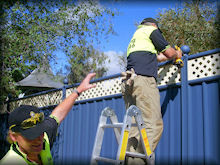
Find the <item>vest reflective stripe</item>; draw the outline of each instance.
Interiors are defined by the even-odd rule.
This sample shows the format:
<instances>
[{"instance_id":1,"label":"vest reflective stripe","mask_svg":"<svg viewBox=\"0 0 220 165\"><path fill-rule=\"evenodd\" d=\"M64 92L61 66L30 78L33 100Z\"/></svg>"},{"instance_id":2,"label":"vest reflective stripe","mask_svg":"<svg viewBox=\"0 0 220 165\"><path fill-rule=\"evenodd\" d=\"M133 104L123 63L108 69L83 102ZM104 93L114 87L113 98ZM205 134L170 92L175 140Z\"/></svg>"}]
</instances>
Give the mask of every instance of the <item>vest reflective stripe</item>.
<instances>
[{"instance_id":1,"label":"vest reflective stripe","mask_svg":"<svg viewBox=\"0 0 220 165\"><path fill-rule=\"evenodd\" d=\"M40 152L41 159L43 164L46 165L52 165L53 163L52 154L51 156L50 147L49 139L46 133L44 133L45 144L44 142L45 146L45 149Z\"/></svg>"},{"instance_id":2,"label":"vest reflective stripe","mask_svg":"<svg viewBox=\"0 0 220 165\"><path fill-rule=\"evenodd\" d=\"M155 28L157 27L146 25L139 25L138 28L134 34L128 46L127 52L127 56L129 56L130 53L137 51L146 51L150 52L154 54L157 54L157 51L150 38L151 33L158 28Z\"/></svg>"}]
</instances>

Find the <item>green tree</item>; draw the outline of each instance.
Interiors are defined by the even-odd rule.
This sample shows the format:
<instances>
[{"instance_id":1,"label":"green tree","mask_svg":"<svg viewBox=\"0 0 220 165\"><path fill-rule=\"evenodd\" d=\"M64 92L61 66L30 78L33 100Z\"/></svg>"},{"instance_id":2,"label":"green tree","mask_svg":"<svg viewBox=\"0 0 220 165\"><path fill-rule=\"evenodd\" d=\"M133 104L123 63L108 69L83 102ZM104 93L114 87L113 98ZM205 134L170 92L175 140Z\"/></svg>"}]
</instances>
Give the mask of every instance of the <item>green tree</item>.
<instances>
[{"instance_id":1,"label":"green tree","mask_svg":"<svg viewBox=\"0 0 220 165\"><path fill-rule=\"evenodd\" d=\"M117 58L118 64L119 65L121 70L125 71L126 70L127 60L127 53L125 52L122 54L117 56L118 60Z\"/></svg>"},{"instance_id":2,"label":"green tree","mask_svg":"<svg viewBox=\"0 0 220 165\"><path fill-rule=\"evenodd\" d=\"M184 1L183 5L174 9L173 8L159 12L157 18L161 26L160 28L163 32L163 34L170 44L174 44L180 46L185 45L189 45L191 50L190 54L192 54L218 48L220 47L219 26L219 12L217 6L217 1L197 0L193 0L189 1Z\"/></svg>"},{"instance_id":3,"label":"green tree","mask_svg":"<svg viewBox=\"0 0 220 165\"><path fill-rule=\"evenodd\" d=\"M108 36L114 32L112 26L111 19L114 15L115 12L102 6L96 1L89 0L87 1L77 1L63 0L57 1L49 0L41 1L35 0L31 1L19 0L10 0L8 1L1 1L0 5L1 9L0 16L1 20L0 24L1 42L1 58L0 91L1 95L0 102L1 105L5 100L9 92L14 96L18 96L19 92L15 85L15 80L18 81L29 73L39 65L41 66L45 58L49 61L56 60L56 56L52 53L56 50L63 50L69 58L71 69L75 75L85 75L85 72L82 68L82 66L87 67L87 71L100 71L100 76L107 70L103 67L99 68L99 66L94 64L94 57L100 66L105 58L101 52L94 50L97 49L100 42L100 36ZM77 60L77 64L73 59ZM75 54L78 57L74 57Z\"/></svg>"},{"instance_id":4,"label":"green tree","mask_svg":"<svg viewBox=\"0 0 220 165\"><path fill-rule=\"evenodd\" d=\"M99 77L103 76L103 75L107 70L108 69L103 66L103 61L107 60L107 58L104 54L104 53L97 50L91 45L87 47L83 46L77 46L75 45L70 51L72 52L68 53L69 61L70 66L66 66L67 70L70 70L70 74L68 76L69 83L75 83L80 81L85 77L87 73L92 72L96 72L97 75L95 76Z\"/></svg>"}]
</instances>

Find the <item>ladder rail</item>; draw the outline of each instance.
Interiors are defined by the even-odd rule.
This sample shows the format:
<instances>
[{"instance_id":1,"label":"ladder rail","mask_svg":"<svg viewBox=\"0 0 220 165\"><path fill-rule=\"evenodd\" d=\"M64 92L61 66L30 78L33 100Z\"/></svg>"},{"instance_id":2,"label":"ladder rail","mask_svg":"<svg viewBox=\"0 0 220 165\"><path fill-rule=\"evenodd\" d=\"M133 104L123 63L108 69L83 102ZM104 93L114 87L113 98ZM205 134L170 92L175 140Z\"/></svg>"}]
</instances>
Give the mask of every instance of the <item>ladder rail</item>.
<instances>
[{"instance_id":1,"label":"ladder rail","mask_svg":"<svg viewBox=\"0 0 220 165\"><path fill-rule=\"evenodd\" d=\"M114 111L114 110L111 109L112 116L111 114L110 119L110 120L112 123L112 124L116 126L114 129L114 131L118 145L120 142L121 131L122 125L120 128L119 125L123 124L121 123L120 122L119 124L118 119ZM118 128L117 126L118 125Z\"/></svg>"},{"instance_id":2,"label":"ladder rail","mask_svg":"<svg viewBox=\"0 0 220 165\"><path fill-rule=\"evenodd\" d=\"M134 116L137 123L138 123L137 125L141 136L140 140L141 138L141 142L144 147L143 146L144 152L147 156L148 158L152 153L152 152L149 142L147 135L146 129L142 118L140 113L142 112L140 111L136 111L135 113L137 114Z\"/></svg>"},{"instance_id":3,"label":"ladder rail","mask_svg":"<svg viewBox=\"0 0 220 165\"><path fill-rule=\"evenodd\" d=\"M100 116L99 123L97 131L95 138L95 142L94 145L95 146L97 147L93 147L92 155L91 160L91 164L94 165L98 163L95 160L96 155L100 155L102 144L103 139L104 135L104 128L101 127L101 125L107 122L107 118L106 118L102 116L101 118Z\"/></svg>"},{"instance_id":4,"label":"ladder rail","mask_svg":"<svg viewBox=\"0 0 220 165\"><path fill-rule=\"evenodd\" d=\"M126 113L125 117L124 115L123 126L121 136L121 140L120 138L121 143L119 145L117 155L117 160L120 160L122 165L123 164L124 164L126 154L128 139L129 134L131 126L132 116L129 115L129 110L127 110Z\"/></svg>"},{"instance_id":5,"label":"ladder rail","mask_svg":"<svg viewBox=\"0 0 220 165\"><path fill-rule=\"evenodd\" d=\"M114 128L114 132L118 143L120 142L120 129L115 127L119 127L120 125L120 128L122 127L120 123L118 123L118 121L117 117L112 109L108 107L107 107L103 110L102 111L99 120L99 122L96 134L95 139L94 145L91 158L91 163L92 165L96 165L97 163L96 158L98 161L100 157L99 157L101 150L104 134L104 129L107 128ZM109 117L112 124L107 124L107 118Z\"/></svg>"}]
</instances>

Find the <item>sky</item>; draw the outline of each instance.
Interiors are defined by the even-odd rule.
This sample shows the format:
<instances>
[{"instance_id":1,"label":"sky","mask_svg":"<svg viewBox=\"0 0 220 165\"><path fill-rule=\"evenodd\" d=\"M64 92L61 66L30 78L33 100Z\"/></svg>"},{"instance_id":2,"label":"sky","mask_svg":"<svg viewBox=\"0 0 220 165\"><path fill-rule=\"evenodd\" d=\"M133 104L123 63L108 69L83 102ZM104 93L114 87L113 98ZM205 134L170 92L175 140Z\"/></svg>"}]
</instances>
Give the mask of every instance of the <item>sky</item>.
<instances>
[{"instance_id":1,"label":"sky","mask_svg":"<svg viewBox=\"0 0 220 165\"><path fill-rule=\"evenodd\" d=\"M101 49L109 58L111 62L105 64L108 69L107 76L119 73L124 70L118 65L116 56L119 54L121 55L126 52L127 47L132 36L136 29L135 23L140 23L144 18L149 17L155 18L160 10L164 9L175 8L175 6L181 4L181 0L126 0L122 0L113 3L113 1L109 0L101 0L100 2L103 6L114 9L116 8L119 12L119 15L115 16L112 21L113 21L113 27L117 35L113 35L109 36L108 41L103 40L101 43ZM60 64L59 67L63 68L67 61L63 53L58 51L57 54L57 58ZM55 69L52 67L53 71Z\"/></svg>"}]
</instances>

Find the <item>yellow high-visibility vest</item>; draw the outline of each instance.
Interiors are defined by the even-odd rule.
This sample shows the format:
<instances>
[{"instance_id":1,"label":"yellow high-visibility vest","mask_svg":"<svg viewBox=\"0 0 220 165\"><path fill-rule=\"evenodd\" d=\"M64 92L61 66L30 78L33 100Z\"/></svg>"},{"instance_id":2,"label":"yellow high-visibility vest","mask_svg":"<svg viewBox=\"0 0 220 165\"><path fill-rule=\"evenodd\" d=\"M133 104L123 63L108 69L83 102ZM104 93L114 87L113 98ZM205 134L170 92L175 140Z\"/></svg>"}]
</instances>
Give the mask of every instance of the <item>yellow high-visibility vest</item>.
<instances>
[{"instance_id":1,"label":"yellow high-visibility vest","mask_svg":"<svg viewBox=\"0 0 220 165\"><path fill-rule=\"evenodd\" d=\"M138 28L134 34L128 46L127 51L127 55L128 57L130 53L137 51L146 51L150 52L154 54L157 54L157 51L150 38L151 33L158 28L155 28L157 27L146 25L139 25Z\"/></svg>"}]
</instances>

